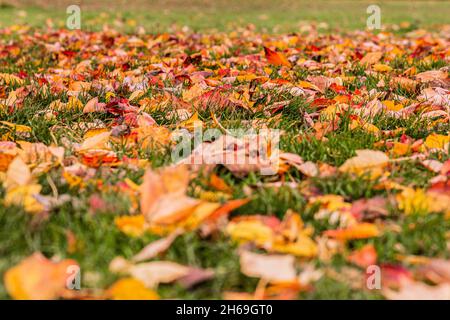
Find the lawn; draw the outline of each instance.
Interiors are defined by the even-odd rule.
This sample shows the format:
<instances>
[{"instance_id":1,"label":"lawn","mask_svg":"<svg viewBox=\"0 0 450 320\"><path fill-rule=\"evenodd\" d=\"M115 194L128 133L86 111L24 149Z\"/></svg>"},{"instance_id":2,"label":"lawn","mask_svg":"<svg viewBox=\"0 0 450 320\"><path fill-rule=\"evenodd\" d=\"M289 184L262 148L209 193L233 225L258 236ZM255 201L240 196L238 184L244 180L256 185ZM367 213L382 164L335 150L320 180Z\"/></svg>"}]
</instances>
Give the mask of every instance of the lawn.
<instances>
[{"instance_id":1,"label":"lawn","mask_svg":"<svg viewBox=\"0 0 450 320\"><path fill-rule=\"evenodd\" d=\"M65 1L52 8L34 0L0 6L0 299L119 299L130 298L155 299L374 299L435 298L449 299L450 233L450 80L449 1L380 1L384 31L365 31L367 1L214 1L190 1L82 2L82 30L65 29ZM79 291L66 283L72 266L79 266ZM200 162L193 163L189 154L174 153L182 146L200 152ZM261 136L270 129L275 136ZM236 128L248 133L236 136ZM206 135L219 133L215 140ZM239 155L245 162L234 162Z\"/></svg>"}]
</instances>

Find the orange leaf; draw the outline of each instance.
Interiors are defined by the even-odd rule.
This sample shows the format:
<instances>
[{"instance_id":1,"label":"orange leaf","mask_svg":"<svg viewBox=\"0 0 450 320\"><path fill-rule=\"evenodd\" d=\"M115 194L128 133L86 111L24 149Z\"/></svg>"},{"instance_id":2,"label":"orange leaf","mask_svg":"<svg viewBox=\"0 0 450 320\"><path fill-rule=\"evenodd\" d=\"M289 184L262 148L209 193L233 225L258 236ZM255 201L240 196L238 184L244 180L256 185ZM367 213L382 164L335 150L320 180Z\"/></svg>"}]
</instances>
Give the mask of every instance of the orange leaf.
<instances>
[{"instance_id":1,"label":"orange leaf","mask_svg":"<svg viewBox=\"0 0 450 320\"><path fill-rule=\"evenodd\" d=\"M17 265L5 272L4 281L6 289L12 298L22 300L44 300L55 299L62 296L66 288L68 277L72 275L69 271L69 267L78 264L73 260L65 260L56 263L46 258L40 253L37 252L25 259Z\"/></svg>"},{"instance_id":2,"label":"orange leaf","mask_svg":"<svg viewBox=\"0 0 450 320\"><path fill-rule=\"evenodd\" d=\"M375 264L377 260L377 253L374 246L370 244L368 244L361 248L362 249L357 250L348 256L347 260L352 263L359 266L364 268Z\"/></svg>"},{"instance_id":3,"label":"orange leaf","mask_svg":"<svg viewBox=\"0 0 450 320\"><path fill-rule=\"evenodd\" d=\"M140 281L131 277L117 280L109 289L108 292L113 300L158 300L159 298L158 294L154 291L146 288L144 284Z\"/></svg>"},{"instance_id":4,"label":"orange leaf","mask_svg":"<svg viewBox=\"0 0 450 320\"><path fill-rule=\"evenodd\" d=\"M208 221L214 220L224 215L228 214L232 211L244 205L250 201L250 199L235 199L237 200L232 200L228 202L222 206L212 213L208 220L210 220Z\"/></svg>"},{"instance_id":5,"label":"orange leaf","mask_svg":"<svg viewBox=\"0 0 450 320\"><path fill-rule=\"evenodd\" d=\"M369 223L360 223L355 225L354 225L344 229L333 230L329 230L325 231L325 235L329 237L335 238L340 240L361 239L369 238L378 236L380 232L379 231L376 225Z\"/></svg>"},{"instance_id":6,"label":"orange leaf","mask_svg":"<svg viewBox=\"0 0 450 320\"><path fill-rule=\"evenodd\" d=\"M278 66L285 66L290 67L291 65L289 61L287 59L282 53L278 53L264 46L265 56L269 63Z\"/></svg>"}]
</instances>

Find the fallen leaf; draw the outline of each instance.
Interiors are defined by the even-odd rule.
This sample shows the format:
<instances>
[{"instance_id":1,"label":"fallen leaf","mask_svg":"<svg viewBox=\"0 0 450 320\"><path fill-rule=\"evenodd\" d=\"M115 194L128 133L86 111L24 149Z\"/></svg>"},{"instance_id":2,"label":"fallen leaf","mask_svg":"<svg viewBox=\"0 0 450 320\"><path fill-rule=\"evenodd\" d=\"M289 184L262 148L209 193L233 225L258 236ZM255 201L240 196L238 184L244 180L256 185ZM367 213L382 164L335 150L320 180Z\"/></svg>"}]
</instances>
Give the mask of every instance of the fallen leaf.
<instances>
[{"instance_id":1,"label":"fallen leaf","mask_svg":"<svg viewBox=\"0 0 450 320\"><path fill-rule=\"evenodd\" d=\"M55 299L62 296L67 289L67 282L72 274L69 267L78 265L74 260L64 260L60 262L53 262L45 258L42 254L37 252L23 260L17 265L6 271L4 278L4 283L7 291L13 299L24 300L46 300Z\"/></svg>"},{"instance_id":2,"label":"fallen leaf","mask_svg":"<svg viewBox=\"0 0 450 320\"><path fill-rule=\"evenodd\" d=\"M342 229L332 230L328 230L324 232L326 236L340 240L364 239L379 236L380 232L376 225L369 223L359 223L352 226Z\"/></svg>"},{"instance_id":3,"label":"fallen leaf","mask_svg":"<svg viewBox=\"0 0 450 320\"><path fill-rule=\"evenodd\" d=\"M198 284L214 278L215 274L213 270L211 269L190 268L189 273L183 277L182 277L176 281L182 286L187 289L191 288Z\"/></svg>"},{"instance_id":4,"label":"fallen leaf","mask_svg":"<svg viewBox=\"0 0 450 320\"><path fill-rule=\"evenodd\" d=\"M389 160L388 156L380 151L365 149L367 150L356 150L356 156L345 161L343 165L339 169L340 171L345 172L360 174L367 172L371 172L373 174L379 174L381 170L388 164Z\"/></svg>"},{"instance_id":5,"label":"fallen leaf","mask_svg":"<svg viewBox=\"0 0 450 320\"><path fill-rule=\"evenodd\" d=\"M425 140L424 144L427 148L434 149L443 149L448 148L448 146L450 142L450 135L444 135L440 134L432 133Z\"/></svg>"},{"instance_id":6,"label":"fallen leaf","mask_svg":"<svg viewBox=\"0 0 450 320\"><path fill-rule=\"evenodd\" d=\"M401 288L397 291L391 290L386 288L382 292L385 297L390 300L450 300L450 284L443 284L436 286L430 286L419 282L409 281L401 286Z\"/></svg>"},{"instance_id":7,"label":"fallen leaf","mask_svg":"<svg viewBox=\"0 0 450 320\"><path fill-rule=\"evenodd\" d=\"M189 273L189 267L184 266L173 262L167 261L156 261L150 262L137 264L130 267L128 272L133 278L137 279L143 283L147 288L155 288L161 283L170 283L188 275Z\"/></svg>"},{"instance_id":8,"label":"fallen leaf","mask_svg":"<svg viewBox=\"0 0 450 320\"><path fill-rule=\"evenodd\" d=\"M131 277L127 278L120 279L113 284L111 286L108 290L108 294L110 295L113 300L158 300L159 298L158 294L154 291L145 287L145 285L140 281Z\"/></svg>"},{"instance_id":9,"label":"fallen leaf","mask_svg":"<svg viewBox=\"0 0 450 320\"><path fill-rule=\"evenodd\" d=\"M240 255L241 272L250 277L256 277L261 278L270 282L295 282L297 276L294 265L295 258L290 255L267 255L257 254L247 251L243 251Z\"/></svg>"},{"instance_id":10,"label":"fallen leaf","mask_svg":"<svg viewBox=\"0 0 450 320\"><path fill-rule=\"evenodd\" d=\"M371 265L375 265L377 260L377 253L374 246L370 244L369 244L353 252L347 257L347 261L348 261L359 266L359 267L366 268Z\"/></svg>"},{"instance_id":11,"label":"fallen leaf","mask_svg":"<svg viewBox=\"0 0 450 320\"><path fill-rule=\"evenodd\" d=\"M182 232L181 230L177 230L168 236L164 238L155 241L147 245L137 254L131 259L135 262L140 262L145 260L149 260L153 258L166 251L171 245L174 241Z\"/></svg>"},{"instance_id":12,"label":"fallen leaf","mask_svg":"<svg viewBox=\"0 0 450 320\"><path fill-rule=\"evenodd\" d=\"M360 60L360 64L363 65L371 65L377 63L382 58L383 54L384 53L380 52L376 51L378 52L372 52L368 53Z\"/></svg>"},{"instance_id":13,"label":"fallen leaf","mask_svg":"<svg viewBox=\"0 0 450 320\"><path fill-rule=\"evenodd\" d=\"M443 80L447 78L449 73L438 70L430 70L428 71L422 72L418 74L415 75L416 79L420 81L421 82L425 82L425 83L437 80Z\"/></svg>"},{"instance_id":14,"label":"fallen leaf","mask_svg":"<svg viewBox=\"0 0 450 320\"><path fill-rule=\"evenodd\" d=\"M269 63L278 66L285 66L290 67L291 65L289 61L287 59L283 54L272 50L266 47L264 47L265 56Z\"/></svg>"}]
</instances>

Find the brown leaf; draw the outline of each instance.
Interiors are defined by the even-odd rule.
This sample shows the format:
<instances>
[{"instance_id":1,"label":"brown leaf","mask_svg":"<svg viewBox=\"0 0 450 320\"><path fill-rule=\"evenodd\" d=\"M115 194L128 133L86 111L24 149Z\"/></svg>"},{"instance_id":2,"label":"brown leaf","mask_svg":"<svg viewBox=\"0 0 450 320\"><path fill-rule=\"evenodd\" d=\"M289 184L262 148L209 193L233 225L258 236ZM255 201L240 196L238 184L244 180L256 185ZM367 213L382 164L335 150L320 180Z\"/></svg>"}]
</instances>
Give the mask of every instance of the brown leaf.
<instances>
[{"instance_id":1,"label":"brown leaf","mask_svg":"<svg viewBox=\"0 0 450 320\"><path fill-rule=\"evenodd\" d=\"M443 80L447 78L448 76L447 72L445 72L438 70L429 70L431 71L427 71L416 74L415 78L421 82L425 82L425 83L437 80Z\"/></svg>"},{"instance_id":2,"label":"brown leaf","mask_svg":"<svg viewBox=\"0 0 450 320\"><path fill-rule=\"evenodd\" d=\"M140 262L145 260L149 260L155 257L169 249L172 244L177 237L183 232L179 229L172 233L168 236L155 241L151 243L146 246L137 254L131 259L135 262Z\"/></svg>"},{"instance_id":3,"label":"brown leaf","mask_svg":"<svg viewBox=\"0 0 450 320\"><path fill-rule=\"evenodd\" d=\"M404 77L395 77L391 79L391 86L398 87L399 87L410 92L414 92L416 89L418 85L418 82L414 80Z\"/></svg>"},{"instance_id":4,"label":"brown leaf","mask_svg":"<svg viewBox=\"0 0 450 320\"><path fill-rule=\"evenodd\" d=\"M376 63L379 62L383 54L382 52L369 52L371 53L367 53L360 61L360 64L363 65L371 65Z\"/></svg>"},{"instance_id":5,"label":"brown leaf","mask_svg":"<svg viewBox=\"0 0 450 320\"><path fill-rule=\"evenodd\" d=\"M264 279L271 282L283 282L296 281L296 271L294 265L295 260L293 255L269 255L257 254L247 251L243 251L240 255L241 272L250 277L256 277Z\"/></svg>"}]
</instances>

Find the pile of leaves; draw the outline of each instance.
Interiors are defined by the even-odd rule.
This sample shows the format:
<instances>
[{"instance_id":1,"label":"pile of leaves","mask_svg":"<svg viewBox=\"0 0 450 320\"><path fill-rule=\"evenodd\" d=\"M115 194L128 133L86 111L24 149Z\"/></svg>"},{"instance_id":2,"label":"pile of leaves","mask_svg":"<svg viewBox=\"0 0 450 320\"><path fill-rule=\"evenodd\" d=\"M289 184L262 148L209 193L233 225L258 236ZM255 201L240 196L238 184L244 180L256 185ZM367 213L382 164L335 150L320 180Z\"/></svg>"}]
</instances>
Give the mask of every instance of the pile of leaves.
<instances>
[{"instance_id":1,"label":"pile of leaves","mask_svg":"<svg viewBox=\"0 0 450 320\"><path fill-rule=\"evenodd\" d=\"M126 35L107 28L101 32L31 29L20 25L0 30L0 275L0 296L18 299L147 299L172 298L277 299L318 298L382 298L395 299L450 298L449 250L450 228L450 39L448 26L432 31L414 30L406 34L358 32L343 34L321 34L312 29L304 33L273 35L257 33L250 27L227 33L203 33L181 32L152 35ZM227 142L203 140L203 163L193 165L191 156L174 162L172 154L179 144L172 135L182 130L193 144L197 129L216 129L226 136L234 128L280 130L276 168L271 174L262 174L260 162L233 164L208 159L244 153L247 159L255 156L252 142L239 137Z\"/></svg>"}]
</instances>

